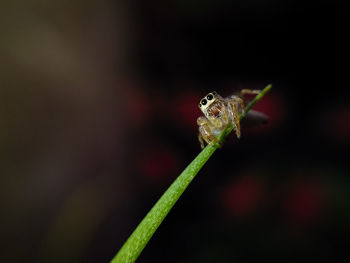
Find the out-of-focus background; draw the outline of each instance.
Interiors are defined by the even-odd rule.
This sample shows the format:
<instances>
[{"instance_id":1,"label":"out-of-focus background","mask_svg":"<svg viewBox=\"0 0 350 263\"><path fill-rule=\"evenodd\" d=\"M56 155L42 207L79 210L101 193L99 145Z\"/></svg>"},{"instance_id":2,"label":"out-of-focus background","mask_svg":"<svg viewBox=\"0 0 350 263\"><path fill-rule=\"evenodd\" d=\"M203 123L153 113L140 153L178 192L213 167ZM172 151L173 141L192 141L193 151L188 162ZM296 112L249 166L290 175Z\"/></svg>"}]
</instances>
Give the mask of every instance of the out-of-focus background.
<instances>
[{"instance_id":1,"label":"out-of-focus background","mask_svg":"<svg viewBox=\"0 0 350 263\"><path fill-rule=\"evenodd\" d=\"M0 262L108 262L163 192L200 150L197 135L196 119L200 114L197 104L201 97L214 90L225 96L242 89L261 89L271 82L274 88L255 108L271 117L268 125L243 130L243 136L239 141L232 136L224 147L216 152L175 206L139 258L139 262L232 262L277 261L281 262L328 261L347 253L350 231L349 160L346 156L350 149L350 102L348 82L348 46L345 19L348 13L341 3L286 0L195 1L191 0L150 1L42 0L2 0L0 4L0 217Z\"/></svg>"}]
</instances>

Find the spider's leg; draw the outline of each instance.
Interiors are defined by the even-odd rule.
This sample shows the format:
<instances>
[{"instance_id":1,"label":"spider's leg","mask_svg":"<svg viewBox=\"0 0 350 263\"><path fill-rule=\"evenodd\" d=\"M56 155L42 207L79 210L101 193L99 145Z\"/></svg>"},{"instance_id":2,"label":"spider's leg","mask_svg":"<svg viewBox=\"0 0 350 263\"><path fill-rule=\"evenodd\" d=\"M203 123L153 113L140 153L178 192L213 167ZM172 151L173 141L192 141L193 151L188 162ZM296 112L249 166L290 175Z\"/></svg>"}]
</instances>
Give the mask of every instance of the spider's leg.
<instances>
[{"instance_id":1,"label":"spider's leg","mask_svg":"<svg viewBox=\"0 0 350 263\"><path fill-rule=\"evenodd\" d=\"M242 112L244 109L244 103L242 99L237 96L232 96L228 98L229 109L229 113L234 124L234 127L237 138L240 138L241 134L240 129L239 110L240 111Z\"/></svg>"},{"instance_id":2,"label":"spider's leg","mask_svg":"<svg viewBox=\"0 0 350 263\"><path fill-rule=\"evenodd\" d=\"M205 146L203 137L201 132L199 132L198 137L198 139L200 143L201 148L202 150Z\"/></svg>"},{"instance_id":3,"label":"spider's leg","mask_svg":"<svg viewBox=\"0 0 350 263\"><path fill-rule=\"evenodd\" d=\"M204 148L204 144L203 140L208 144L213 146L215 143L219 143L218 139L214 136L210 128L210 124L209 120L203 117L199 117L197 120L197 124L199 125L199 134L198 138L201 145L202 149Z\"/></svg>"},{"instance_id":4,"label":"spider's leg","mask_svg":"<svg viewBox=\"0 0 350 263\"><path fill-rule=\"evenodd\" d=\"M238 114L244 114L245 112L244 113L245 107L244 100L240 97L235 95L231 95L233 96L229 97L229 101L232 103L236 104L237 106Z\"/></svg>"},{"instance_id":5,"label":"spider's leg","mask_svg":"<svg viewBox=\"0 0 350 263\"><path fill-rule=\"evenodd\" d=\"M260 90L256 90L246 89L242 89L240 93L241 97L242 96L246 94L250 94L254 95L254 94L256 95L260 93L262 91Z\"/></svg>"}]
</instances>

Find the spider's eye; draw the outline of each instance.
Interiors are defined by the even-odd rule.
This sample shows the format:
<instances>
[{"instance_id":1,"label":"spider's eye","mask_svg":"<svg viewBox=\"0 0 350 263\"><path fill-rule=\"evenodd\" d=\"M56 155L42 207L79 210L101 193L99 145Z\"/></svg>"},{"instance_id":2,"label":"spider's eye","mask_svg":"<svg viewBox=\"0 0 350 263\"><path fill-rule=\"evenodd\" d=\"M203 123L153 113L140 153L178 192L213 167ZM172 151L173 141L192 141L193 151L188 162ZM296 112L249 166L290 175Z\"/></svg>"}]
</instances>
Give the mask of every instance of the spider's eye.
<instances>
[{"instance_id":1,"label":"spider's eye","mask_svg":"<svg viewBox=\"0 0 350 263\"><path fill-rule=\"evenodd\" d=\"M200 102L198 106L201 107L202 106Z\"/></svg>"},{"instance_id":2,"label":"spider's eye","mask_svg":"<svg viewBox=\"0 0 350 263\"><path fill-rule=\"evenodd\" d=\"M214 95L218 94L214 91L214 92L211 93Z\"/></svg>"},{"instance_id":3,"label":"spider's eye","mask_svg":"<svg viewBox=\"0 0 350 263\"><path fill-rule=\"evenodd\" d=\"M207 95L207 100L212 100L213 99L213 95L212 94L208 94L210 95Z\"/></svg>"},{"instance_id":4,"label":"spider's eye","mask_svg":"<svg viewBox=\"0 0 350 263\"><path fill-rule=\"evenodd\" d=\"M207 100L205 99L204 98L201 102L202 105L206 105L207 104Z\"/></svg>"}]
</instances>

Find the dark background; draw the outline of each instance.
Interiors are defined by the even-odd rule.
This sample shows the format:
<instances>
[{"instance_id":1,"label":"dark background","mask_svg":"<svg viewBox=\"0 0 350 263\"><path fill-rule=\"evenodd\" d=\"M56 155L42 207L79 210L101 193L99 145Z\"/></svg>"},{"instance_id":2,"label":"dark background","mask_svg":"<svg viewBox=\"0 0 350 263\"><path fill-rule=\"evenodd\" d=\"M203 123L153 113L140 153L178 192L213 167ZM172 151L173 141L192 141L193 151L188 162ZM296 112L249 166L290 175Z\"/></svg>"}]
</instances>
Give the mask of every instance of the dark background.
<instances>
[{"instance_id":1,"label":"dark background","mask_svg":"<svg viewBox=\"0 0 350 263\"><path fill-rule=\"evenodd\" d=\"M196 119L200 114L197 104L204 95L214 90L225 97L241 89L261 89L271 82L274 89L254 107L270 117L269 125L243 129L240 141L231 136L223 148L217 151L200 172L157 231L139 258L138 262L251 262L266 261L293 262L308 261L327 262L346 254L349 242L349 187L350 105L348 82L348 29L345 24L348 11L343 3L315 1L272 0L138 1L64 1L1 1L0 8L0 145L1 262L109 262L146 213L176 177L199 152Z\"/></svg>"}]
</instances>

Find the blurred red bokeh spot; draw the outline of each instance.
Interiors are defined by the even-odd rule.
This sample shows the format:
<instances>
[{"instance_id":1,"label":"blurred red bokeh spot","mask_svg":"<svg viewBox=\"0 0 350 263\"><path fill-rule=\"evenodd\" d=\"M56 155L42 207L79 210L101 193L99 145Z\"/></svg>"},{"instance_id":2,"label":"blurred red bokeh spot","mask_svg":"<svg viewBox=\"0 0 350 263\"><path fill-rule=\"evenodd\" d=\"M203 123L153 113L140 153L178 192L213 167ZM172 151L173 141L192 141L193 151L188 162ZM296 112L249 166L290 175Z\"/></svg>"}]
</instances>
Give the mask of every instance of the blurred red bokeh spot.
<instances>
[{"instance_id":1,"label":"blurred red bokeh spot","mask_svg":"<svg viewBox=\"0 0 350 263\"><path fill-rule=\"evenodd\" d=\"M278 94L275 93L277 92L270 92L264 96L264 98L259 101L254 105L253 109L261 112L268 116L268 123L263 125L260 125L254 128L249 129L249 132L256 132L265 131L276 128L277 126L281 124L284 118L286 118L286 113L285 104L282 97ZM255 97L249 96L249 100L248 101L253 98Z\"/></svg>"},{"instance_id":2,"label":"blurred red bokeh spot","mask_svg":"<svg viewBox=\"0 0 350 263\"><path fill-rule=\"evenodd\" d=\"M291 223L301 225L312 223L318 220L321 214L323 207L324 192L320 185L316 183L302 183L295 185L291 186L290 190L288 191L286 201L284 205L284 208Z\"/></svg>"},{"instance_id":3,"label":"blurred red bokeh spot","mask_svg":"<svg viewBox=\"0 0 350 263\"><path fill-rule=\"evenodd\" d=\"M202 114L198 106L201 97L200 94L193 91L189 91L179 95L179 96L174 104L173 109L172 115L173 115L176 121L180 123L180 125L185 126L185 128L194 130L197 129L197 118Z\"/></svg>"},{"instance_id":4,"label":"blurred red bokeh spot","mask_svg":"<svg viewBox=\"0 0 350 263\"><path fill-rule=\"evenodd\" d=\"M236 181L225 189L223 195L224 199L223 202L225 210L230 214L237 217L243 217L250 214L255 211L261 200L263 196L263 188L261 182L256 178L252 176L243 176Z\"/></svg>"},{"instance_id":5,"label":"blurred red bokeh spot","mask_svg":"<svg viewBox=\"0 0 350 263\"><path fill-rule=\"evenodd\" d=\"M139 163L139 167L142 174L147 180L154 182L161 181L165 179L173 178L178 170L179 161L177 156L169 149L164 148L160 149L153 150L144 154L140 159Z\"/></svg>"}]
</instances>

